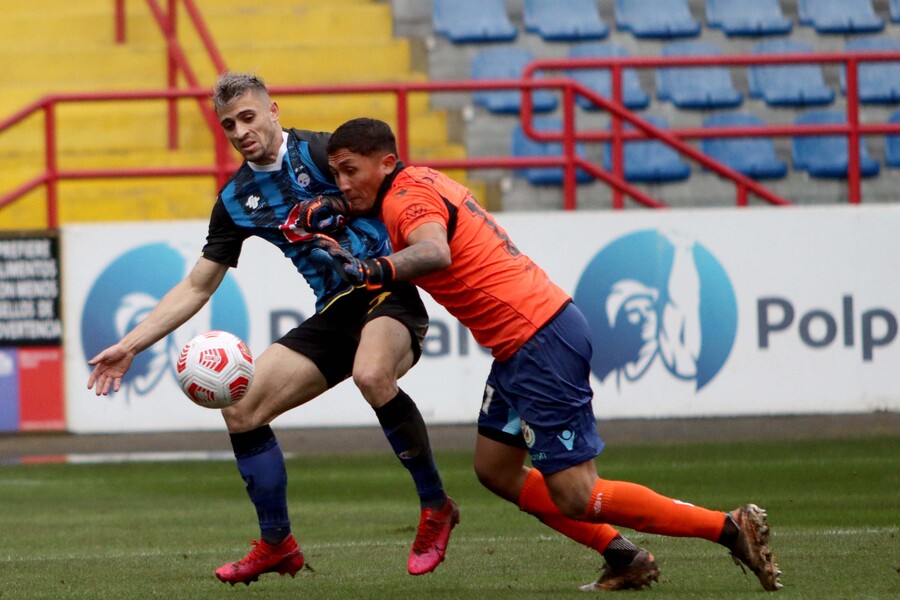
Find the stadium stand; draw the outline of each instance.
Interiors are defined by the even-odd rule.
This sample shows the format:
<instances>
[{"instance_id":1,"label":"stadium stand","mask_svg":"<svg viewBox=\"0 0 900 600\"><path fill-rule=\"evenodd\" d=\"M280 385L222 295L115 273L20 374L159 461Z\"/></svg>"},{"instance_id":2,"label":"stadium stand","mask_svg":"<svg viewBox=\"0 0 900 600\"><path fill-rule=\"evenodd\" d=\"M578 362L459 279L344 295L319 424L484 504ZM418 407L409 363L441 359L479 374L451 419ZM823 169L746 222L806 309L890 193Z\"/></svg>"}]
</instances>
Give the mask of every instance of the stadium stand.
<instances>
[{"instance_id":1,"label":"stadium stand","mask_svg":"<svg viewBox=\"0 0 900 600\"><path fill-rule=\"evenodd\" d=\"M446 36L451 42L459 44L470 43L502 42L515 40L518 35L518 29L509 19L503 0L433 0L433 24L434 32Z\"/></svg>"},{"instance_id":2,"label":"stadium stand","mask_svg":"<svg viewBox=\"0 0 900 600\"><path fill-rule=\"evenodd\" d=\"M885 147L885 162L887 166L895 168L900 168L900 134L895 134L886 136ZM888 120L889 123L900 124L900 110L891 114Z\"/></svg>"},{"instance_id":3,"label":"stadium stand","mask_svg":"<svg viewBox=\"0 0 900 600\"><path fill-rule=\"evenodd\" d=\"M900 0L889 0L889 13L891 21L896 23L900 22Z\"/></svg>"},{"instance_id":4,"label":"stadium stand","mask_svg":"<svg viewBox=\"0 0 900 600\"><path fill-rule=\"evenodd\" d=\"M875 104L888 104L900 102L900 62L868 62L859 64L858 75L859 98L861 102ZM845 45L845 50L852 51L900 50L900 42L886 37L863 37L850 40ZM840 83L842 93L846 94L846 71L842 66L840 74Z\"/></svg>"},{"instance_id":5,"label":"stadium stand","mask_svg":"<svg viewBox=\"0 0 900 600\"><path fill-rule=\"evenodd\" d=\"M679 153L661 142L654 140L631 140L624 143L624 177L628 182L660 183L686 180L691 174L691 167L681 159ZM610 144L605 143L602 148L604 169L612 170L612 160ZM669 127L663 119L644 114L644 119L659 128L664 129ZM634 126L626 125L625 130L633 130Z\"/></svg>"},{"instance_id":6,"label":"stadium stand","mask_svg":"<svg viewBox=\"0 0 900 600\"><path fill-rule=\"evenodd\" d=\"M527 31L539 34L546 41L569 41L594 40L605 38L609 33L609 27L601 20L596 0L568 0L561 2L554 0L524 0L524 24Z\"/></svg>"},{"instance_id":7,"label":"stadium stand","mask_svg":"<svg viewBox=\"0 0 900 600\"><path fill-rule=\"evenodd\" d=\"M507 47L487 48L476 54L471 63L471 78L476 79L519 79L526 65L535 58L534 54L524 47ZM506 114L519 114L522 93L518 90L482 90L473 93L473 102L493 113ZM535 112L547 112L555 110L559 101L551 92L539 90L532 93L533 108Z\"/></svg>"},{"instance_id":8,"label":"stadium stand","mask_svg":"<svg viewBox=\"0 0 900 600\"><path fill-rule=\"evenodd\" d=\"M734 138L708 138L701 140L701 150L706 154L743 174L756 179L775 179L784 177L788 170L788 165L777 157L772 139L760 137L736 137ZM764 125L763 120L755 115L735 113L722 113L709 116L704 121L702 126L712 128L726 126L755 126Z\"/></svg>"},{"instance_id":9,"label":"stadium stand","mask_svg":"<svg viewBox=\"0 0 900 600\"><path fill-rule=\"evenodd\" d=\"M598 94L607 97L612 98L612 90L611 73L609 69L574 69L566 72L566 74ZM629 108L636 109L646 108L650 102L650 97L642 88L637 72L630 67L622 71L622 100L624 105ZM573 46L568 53L568 57L573 58L612 57L624 57L630 54L623 46L605 43L601 44L593 44L581 44ZM580 106L586 110L596 110L596 105L586 98L579 96L576 100Z\"/></svg>"},{"instance_id":10,"label":"stadium stand","mask_svg":"<svg viewBox=\"0 0 900 600\"><path fill-rule=\"evenodd\" d=\"M531 139L525 133L522 127L519 123L513 130L511 142L511 151L514 157L558 157L563 155L563 148L561 143L555 142L542 142ZM515 175L524 176L532 185L546 186L561 185L563 181L563 169L559 167L532 167L518 170ZM543 117L534 119L534 128L540 131L562 131L562 125L559 119ZM576 174L576 180L580 183L586 183L592 181L592 177L584 171L578 170ZM587 154L584 144L577 144L576 151L579 155L586 158Z\"/></svg>"},{"instance_id":11,"label":"stadium stand","mask_svg":"<svg viewBox=\"0 0 900 600\"><path fill-rule=\"evenodd\" d=\"M851 34L881 31L884 27L884 20L875 13L871 0L798 0L798 16L801 24L813 27L819 33L842 34Z\"/></svg>"},{"instance_id":12,"label":"stadium stand","mask_svg":"<svg viewBox=\"0 0 900 600\"><path fill-rule=\"evenodd\" d=\"M797 106L830 104L835 99L835 92L826 86L822 67L817 64L797 64L795 65L756 65L748 68L748 82L749 92L752 97L762 99L770 106ZM753 47L752 52L758 54L785 53L799 53L812 52L812 47L806 43L789 39L779 39L760 42Z\"/></svg>"},{"instance_id":13,"label":"stadium stand","mask_svg":"<svg viewBox=\"0 0 900 600\"><path fill-rule=\"evenodd\" d=\"M793 22L784 16L779 0L706 0L706 11L707 23L709 27L721 29L727 36L753 36L786 34L792 31Z\"/></svg>"},{"instance_id":14,"label":"stadium stand","mask_svg":"<svg viewBox=\"0 0 900 600\"><path fill-rule=\"evenodd\" d=\"M661 10L661 4L656 0L615 0L615 17L617 26L620 30L629 31L635 38L659 38L694 37L700 34L701 25L692 15L687 0L668 0L665 4L665 10Z\"/></svg>"},{"instance_id":15,"label":"stadium stand","mask_svg":"<svg viewBox=\"0 0 900 600\"><path fill-rule=\"evenodd\" d=\"M412 68L410 40L393 37L391 5L370 0L345 0L328 4L313 0L272 0L261 6L245 0L195 0L228 66L260 73L272 85L408 80L423 76ZM126 44L115 43L112 4L107 0L83 0L69 4L8 0L0 23L0 48L8 63L8 81L0 101L0 119L49 93L156 90L166 88L166 51L164 38L145 2L127 2ZM169 149L167 134L167 104L163 101L61 103L55 108L57 167L62 170L208 167L214 163L209 126L201 119L195 100L178 101L178 148ZM60 181L58 188L60 222L197 218L206 219L217 188L213 176L190 177L138 177ZM278 97L283 123L325 131L356 115L367 114L393 120L396 101L382 93L353 97ZM39 116L4 132L0 194L12 191L44 167L43 122ZM411 98L409 104L411 144L418 156L464 157L465 147L448 141L447 111L432 109L426 97ZM0 211L0 228L40 228L46 226L46 191L41 187ZM212 85L216 72L182 11L178 29L184 49L203 86Z\"/></svg>"},{"instance_id":16,"label":"stadium stand","mask_svg":"<svg viewBox=\"0 0 900 600\"><path fill-rule=\"evenodd\" d=\"M843 135L823 135L821 136L794 136L792 143L792 159L794 168L804 170L814 177L829 178L846 178L848 170L849 154L847 137ZM799 125L810 124L826 124L845 123L846 119L843 113L835 111L812 111L798 116L794 122ZM879 174L880 164L870 156L865 143L861 140L859 153L861 176L869 177Z\"/></svg>"},{"instance_id":17,"label":"stadium stand","mask_svg":"<svg viewBox=\"0 0 900 600\"><path fill-rule=\"evenodd\" d=\"M657 97L661 100L669 100L679 108L700 109L734 107L743 103L743 94L734 87L730 72L727 67L681 67L673 68L667 67L657 69ZM671 43L663 47L662 56L701 56L720 55L721 51L717 47L705 42L684 41Z\"/></svg>"}]
</instances>

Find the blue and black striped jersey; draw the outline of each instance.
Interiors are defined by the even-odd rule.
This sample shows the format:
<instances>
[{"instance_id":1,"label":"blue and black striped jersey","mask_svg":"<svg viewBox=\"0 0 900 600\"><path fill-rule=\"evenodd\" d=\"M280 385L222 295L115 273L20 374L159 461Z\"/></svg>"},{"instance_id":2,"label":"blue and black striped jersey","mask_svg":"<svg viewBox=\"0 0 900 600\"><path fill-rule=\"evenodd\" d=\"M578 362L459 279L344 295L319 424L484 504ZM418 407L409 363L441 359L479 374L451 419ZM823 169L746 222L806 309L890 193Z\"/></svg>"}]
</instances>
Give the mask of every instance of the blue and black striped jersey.
<instances>
[{"instance_id":1,"label":"blue and black striped jersey","mask_svg":"<svg viewBox=\"0 0 900 600\"><path fill-rule=\"evenodd\" d=\"M335 299L352 291L352 287L341 279L332 269L309 260L312 235L296 226L299 203L319 195L340 195L327 165L327 154L324 149L331 134L291 129L284 132L284 140L278 160L273 165L255 165L245 161L219 193L212 212L203 257L236 268L244 239L256 235L277 246L303 276L316 295L316 311L321 312ZM341 231L331 235L359 260L391 254L391 248L384 225L376 219L355 218Z\"/></svg>"}]
</instances>

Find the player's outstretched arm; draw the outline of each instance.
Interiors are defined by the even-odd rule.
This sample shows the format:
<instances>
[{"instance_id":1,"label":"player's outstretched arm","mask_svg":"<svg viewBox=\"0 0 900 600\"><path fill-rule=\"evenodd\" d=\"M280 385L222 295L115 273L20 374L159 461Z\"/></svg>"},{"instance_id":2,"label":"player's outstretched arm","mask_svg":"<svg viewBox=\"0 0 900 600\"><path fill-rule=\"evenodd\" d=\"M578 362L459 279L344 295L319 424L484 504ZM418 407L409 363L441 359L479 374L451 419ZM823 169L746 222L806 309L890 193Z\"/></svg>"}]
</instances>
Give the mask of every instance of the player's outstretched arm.
<instances>
[{"instance_id":1,"label":"player's outstretched arm","mask_svg":"<svg viewBox=\"0 0 900 600\"><path fill-rule=\"evenodd\" d=\"M188 275L167 293L145 319L129 332L116 344L102 351L87 362L94 367L88 381L88 389L95 389L96 395L105 395L119 389L122 379L129 368L135 355L152 345L173 331L200 310L218 287L227 272L228 266L201 258Z\"/></svg>"},{"instance_id":2,"label":"player's outstretched arm","mask_svg":"<svg viewBox=\"0 0 900 600\"><path fill-rule=\"evenodd\" d=\"M407 281L448 267L451 262L450 251L447 241L446 230L438 223L426 223L415 229L408 238L409 247L387 257L380 257L361 260L356 258L331 237L323 234L314 234L310 259L314 262L333 268L343 279L352 285L372 289L378 289L394 280Z\"/></svg>"}]
</instances>

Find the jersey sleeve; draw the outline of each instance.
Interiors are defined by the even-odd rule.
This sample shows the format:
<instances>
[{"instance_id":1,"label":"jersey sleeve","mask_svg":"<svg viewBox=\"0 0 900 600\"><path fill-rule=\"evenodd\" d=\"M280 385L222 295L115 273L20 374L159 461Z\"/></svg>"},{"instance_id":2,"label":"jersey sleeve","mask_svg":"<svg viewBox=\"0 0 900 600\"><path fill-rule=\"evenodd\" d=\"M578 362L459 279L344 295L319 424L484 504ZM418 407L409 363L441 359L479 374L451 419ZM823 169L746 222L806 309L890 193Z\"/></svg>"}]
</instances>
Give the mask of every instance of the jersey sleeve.
<instances>
[{"instance_id":1,"label":"jersey sleeve","mask_svg":"<svg viewBox=\"0 0 900 600\"><path fill-rule=\"evenodd\" d=\"M216 201L211 214L206 242L201 252L201 256L215 262L233 267L237 266L243 242L249 235L238 228L219 197Z\"/></svg>"},{"instance_id":2,"label":"jersey sleeve","mask_svg":"<svg viewBox=\"0 0 900 600\"><path fill-rule=\"evenodd\" d=\"M421 225L428 223L437 223L447 229L450 216L448 208L438 192L433 188L416 181L408 181L393 189L385 199L383 203L382 214L389 231L391 239L401 241L405 247L410 234ZM396 251L403 248L395 248Z\"/></svg>"}]
</instances>

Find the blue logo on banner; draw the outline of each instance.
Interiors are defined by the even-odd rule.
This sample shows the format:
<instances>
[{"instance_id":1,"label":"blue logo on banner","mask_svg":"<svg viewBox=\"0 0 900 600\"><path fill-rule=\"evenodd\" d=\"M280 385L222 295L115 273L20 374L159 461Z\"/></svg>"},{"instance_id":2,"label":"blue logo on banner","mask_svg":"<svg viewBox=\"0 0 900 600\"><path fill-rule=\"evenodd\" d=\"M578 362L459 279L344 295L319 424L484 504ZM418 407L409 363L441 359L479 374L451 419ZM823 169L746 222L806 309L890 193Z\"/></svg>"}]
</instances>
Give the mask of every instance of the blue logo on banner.
<instances>
[{"instance_id":1,"label":"blue logo on banner","mask_svg":"<svg viewBox=\"0 0 900 600\"><path fill-rule=\"evenodd\" d=\"M663 365L670 375L679 380L694 381L698 391L715 377L726 361L734 344L737 328L737 305L734 291L726 272L713 255L699 243L680 234L645 229L619 238L599 251L585 269L575 291L574 300L584 313L591 327L594 349L591 365L593 374L603 381L615 373L617 384L640 380L650 368Z\"/></svg>"},{"instance_id":2,"label":"blue logo on banner","mask_svg":"<svg viewBox=\"0 0 900 600\"><path fill-rule=\"evenodd\" d=\"M111 262L95 281L86 299L81 324L81 340L86 361L104 349L114 344L146 317L168 291L184 277L192 265L182 253L166 243L155 243L136 248L123 254ZM172 335L137 355L123 381L127 399L132 393L143 395L151 391L167 374L174 378L174 362L181 349ZM249 336L249 320L245 301L234 279L228 273L208 304L209 318L208 329L228 330L246 341Z\"/></svg>"}]
</instances>

